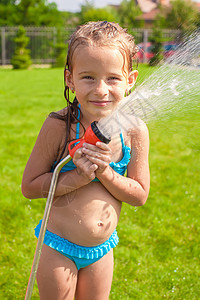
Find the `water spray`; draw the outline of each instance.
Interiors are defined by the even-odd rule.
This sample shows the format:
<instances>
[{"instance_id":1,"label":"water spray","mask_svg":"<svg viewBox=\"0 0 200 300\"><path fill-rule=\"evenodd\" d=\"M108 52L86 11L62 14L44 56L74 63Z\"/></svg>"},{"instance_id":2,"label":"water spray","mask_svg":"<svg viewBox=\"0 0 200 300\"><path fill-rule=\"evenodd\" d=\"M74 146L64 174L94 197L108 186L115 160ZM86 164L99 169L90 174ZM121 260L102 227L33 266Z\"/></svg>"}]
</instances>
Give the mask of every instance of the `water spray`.
<instances>
[{"instance_id":1,"label":"water spray","mask_svg":"<svg viewBox=\"0 0 200 300\"><path fill-rule=\"evenodd\" d=\"M81 139L77 139L69 143L68 149L70 154L64 158L56 167L53 173L45 209L39 236L32 266L26 293L25 300L31 299L33 289L36 275L41 254L44 239L48 221L52 204L54 197L59 173L63 166L69 162L73 157L75 153L78 149L82 147L83 143L87 143L95 145L99 141L108 144L112 139L103 135L100 131L97 125L97 121L93 121L87 129L84 135Z\"/></svg>"},{"instance_id":2,"label":"water spray","mask_svg":"<svg viewBox=\"0 0 200 300\"><path fill-rule=\"evenodd\" d=\"M145 123L149 123L155 120L165 119L169 118L172 112L181 112L196 108L199 104L197 95L200 95L200 31L194 32L186 39L178 45L174 54L162 62L161 66L140 85L128 96L123 99L112 113L111 115L100 120L97 125L102 133L107 136L113 137L122 131L126 132L130 129L134 128L138 128Z\"/></svg>"}]
</instances>

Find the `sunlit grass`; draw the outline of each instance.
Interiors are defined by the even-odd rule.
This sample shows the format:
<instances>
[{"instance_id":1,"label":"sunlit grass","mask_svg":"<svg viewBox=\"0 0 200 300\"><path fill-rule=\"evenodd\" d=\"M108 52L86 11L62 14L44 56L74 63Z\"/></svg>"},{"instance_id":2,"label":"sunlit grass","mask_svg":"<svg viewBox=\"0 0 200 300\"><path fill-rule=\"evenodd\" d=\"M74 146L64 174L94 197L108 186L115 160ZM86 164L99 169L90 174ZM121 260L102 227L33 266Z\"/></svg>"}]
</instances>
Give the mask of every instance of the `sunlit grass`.
<instances>
[{"instance_id":1,"label":"sunlit grass","mask_svg":"<svg viewBox=\"0 0 200 300\"><path fill-rule=\"evenodd\" d=\"M199 139L200 119L200 110L198 106L197 109L171 116L166 121L162 120L149 124L150 138L150 154L151 188L148 201L143 207L135 208L124 203L118 229L120 243L115 249L115 268L112 289L110 299L139 299L198 299L200 294L199 285L200 268L199 263L199 207L200 179L199 175L200 165L200 143ZM0 197L1 203L0 218L1 242L0 255L1 259L0 278L0 299L23 299L28 281L36 244L34 236L34 227L43 216L45 200L41 199L29 201L22 196L20 188L23 170L42 124L49 112L58 110L66 104L63 95L63 69L58 69L22 71L0 70L0 105L1 109L0 128L1 136L0 159L1 176ZM139 70L142 79L155 69L140 65ZM32 299L39 299L37 287L35 287ZM198 94L196 98L200 101Z\"/></svg>"}]
</instances>

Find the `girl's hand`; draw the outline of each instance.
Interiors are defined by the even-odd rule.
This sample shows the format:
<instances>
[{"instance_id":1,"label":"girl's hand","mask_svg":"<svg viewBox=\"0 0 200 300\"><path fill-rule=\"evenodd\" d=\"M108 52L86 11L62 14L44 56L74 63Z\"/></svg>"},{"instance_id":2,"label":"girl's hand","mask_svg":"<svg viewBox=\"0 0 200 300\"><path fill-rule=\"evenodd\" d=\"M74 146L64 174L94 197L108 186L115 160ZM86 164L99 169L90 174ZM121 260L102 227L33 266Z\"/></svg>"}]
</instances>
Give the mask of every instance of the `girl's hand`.
<instances>
[{"instance_id":1,"label":"girl's hand","mask_svg":"<svg viewBox=\"0 0 200 300\"><path fill-rule=\"evenodd\" d=\"M75 153L73 159L73 161L77 168L77 172L83 179L87 183L91 182L95 177L96 177L95 172L98 168L98 165L97 165L88 159L83 152L83 148L79 148Z\"/></svg>"},{"instance_id":2,"label":"girl's hand","mask_svg":"<svg viewBox=\"0 0 200 300\"><path fill-rule=\"evenodd\" d=\"M110 162L111 162L112 152L110 148L107 144L101 142L97 142L96 145L93 145L86 143L83 144L82 151L85 155L88 160L92 163L98 166L98 168L95 173L97 174L100 173L104 172L104 170L108 167Z\"/></svg>"}]
</instances>

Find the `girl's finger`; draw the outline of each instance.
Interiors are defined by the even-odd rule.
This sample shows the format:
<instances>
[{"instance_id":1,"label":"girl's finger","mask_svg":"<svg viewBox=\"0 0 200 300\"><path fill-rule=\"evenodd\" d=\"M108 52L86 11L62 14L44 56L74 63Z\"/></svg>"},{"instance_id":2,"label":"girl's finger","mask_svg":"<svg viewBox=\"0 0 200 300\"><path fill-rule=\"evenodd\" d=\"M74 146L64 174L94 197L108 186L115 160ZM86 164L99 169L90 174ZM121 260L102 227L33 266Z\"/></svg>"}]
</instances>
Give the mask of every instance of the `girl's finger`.
<instances>
[{"instance_id":1,"label":"girl's finger","mask_svg":"<svg viewBox=\"0 0 200 300\"><path fill-rule=\"evenodd\" d=\"M85 155L86 154L96 157L100 157L98 158L105 156L110 156L111 158L112 154L112 153L110 149L106 150L103 150L95 146L91 147L86 147L88 148L84 147L83 146L82 151Z\"/></svg>"},{"instance_id":2,"label":"girl's finger","mask_svg":"<svg viewBox=\"0 0 200 300\"><path fill-rule=\"evenodd\" d=\"M74 154L73 159L73 160L77 160L81 158L83 153L81 148L79 148L79 150L78 148Z\"/></svg>"},{"instance_id":3,"label":"girl's finger","mask_svg":"<svg viewBox=\"0 0 200 300\"><path fill-rule=\"evenodd\" d=\"M87 159L88 159L91 157L102 161L109 162L110 164L111 160L111 155L109 154L105 154L104 152L104 154L97 152L91 151L87 149L86 148L84 152L85 154Z\"/></svg>"},{"instance_id":4,"label":"girl's finger","mask_svg":"<svg viewBox=\"0 0 200 300\"><path fill-rule=\"evenodd\" d=\"M91 164L90 168L89 166L89 169L91 173L95 172L98 168L98 165L94 164Z\"/></svg>"},{"instance_id":5,"label":"girl's finger","mask_svg":"<svg viewBox=\"0 0 200 300\"><path fill-rule=\"evenodd\" d=\"M84 149L89 149L95 151L99 151L99 149L104 150L102 151L107 151L111 152L111 151L110 147L106 144L101 142L97 142L96 145L94 145L86 143L83 144L83 149L86 148Z\"/></svg>"},{"instance_id":6,"label":"girl's finger","mask_svg":"<svg viewBox=\"0 0 200 300\"><path fill-rule=\"evenodd\" d=\"M109 161L104 161L100 159L86 155L86 156L88 159L89 160L94 164L95 164L99 167L101 168L105 168L107 165L108 167Z\"/></svg>"},{"instance_id":7,"label":"girl's finger","mask_svg":"<svg viewBox=\"0 0 200 300\"><path fill-rule=\"evenodd\" d=\"M106 151L110 151L111 153L111 151L110 147L106 144L102 142L98 142L97 141L96 146L101 149Z\"/></svg>"}]
</instances>

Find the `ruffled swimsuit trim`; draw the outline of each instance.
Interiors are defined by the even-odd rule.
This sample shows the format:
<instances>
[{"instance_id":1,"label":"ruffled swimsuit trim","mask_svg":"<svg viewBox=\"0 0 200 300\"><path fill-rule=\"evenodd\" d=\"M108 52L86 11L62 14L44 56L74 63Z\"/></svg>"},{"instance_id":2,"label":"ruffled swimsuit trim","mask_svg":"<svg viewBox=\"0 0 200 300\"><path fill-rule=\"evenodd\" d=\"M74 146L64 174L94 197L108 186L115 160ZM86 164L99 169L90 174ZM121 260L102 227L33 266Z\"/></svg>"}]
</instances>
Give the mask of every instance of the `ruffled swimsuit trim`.
<instances>
[{"instance_id":1,"label":"ruffled swimsuit trim","mask_svg":"<svg viewBox=\"0 0 200 300\"><path fill-rule=\"evenodd\" d=\"M117 236L117 231L115 230L108 240L104 242L104 243L94 247L88 247L82 246L72 243L66 239L63 238L53 233L48 230L47 229L45 235L44 240L44 244L64 254L67 254L74 257L90 259L100 258L109 252L112 248L116 247L119 241L118 234ZM35 235L38 239L39 236L42 220L40 220L40 223L36 226L35 231Z\"/></svg>"}]
</instances>

